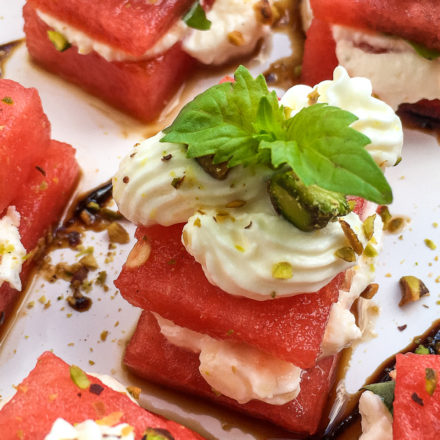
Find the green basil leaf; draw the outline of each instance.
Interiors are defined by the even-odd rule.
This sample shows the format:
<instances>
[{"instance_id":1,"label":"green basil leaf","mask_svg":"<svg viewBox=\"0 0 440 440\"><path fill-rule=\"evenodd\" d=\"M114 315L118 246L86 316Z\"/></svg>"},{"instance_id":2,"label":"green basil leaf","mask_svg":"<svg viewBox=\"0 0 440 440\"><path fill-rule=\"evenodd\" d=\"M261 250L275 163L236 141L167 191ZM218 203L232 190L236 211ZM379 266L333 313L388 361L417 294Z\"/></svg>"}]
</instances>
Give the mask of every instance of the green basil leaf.
<instances>
[{"instance_id":1,"label":"green basil leaf","mask_svg":"<svg viewBox=\"0 0 440 440\"><path fill-rule=\"evenodd\" d=\"M192 6L188 12L184 15L182 19L189 27L200 30L209 30L211 27L211 21L207 19L205 12L201 5L199 0L197 0Z\"/></svg>"},{"instance_id":2,"label":"green basil leaf","mask_svg":"<svg viewBox=\"0 0 440 440\"><path fill-rule=\"evenodd\" d=\"M381 398L392 415L393 413L393 403L394 399L395 381L390 381L379 383L367 385L362 388L363 389L368 390L379 396Z\"/></svg>"}]
</instances>

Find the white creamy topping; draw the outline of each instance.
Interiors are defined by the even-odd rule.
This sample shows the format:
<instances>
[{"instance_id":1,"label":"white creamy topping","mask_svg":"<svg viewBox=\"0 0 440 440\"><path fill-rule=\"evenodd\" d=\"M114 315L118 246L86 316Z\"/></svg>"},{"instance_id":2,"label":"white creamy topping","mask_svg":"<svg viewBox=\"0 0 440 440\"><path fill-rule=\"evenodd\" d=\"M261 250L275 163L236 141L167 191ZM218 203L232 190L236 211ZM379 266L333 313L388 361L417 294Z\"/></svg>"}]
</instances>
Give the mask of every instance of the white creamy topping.
<instances>
[{"instance_id":1,"label":"white creamy topping","mask_svg":"<svg viewBox=\"0 0 440 440\"><path fill-rule=\"evenodd\" d=\"M336 53L339 63L345 67L351 75L365 76L371 79L375 93L382 99L396 109L400 103L413 103L423 99L440 99L440 60L428 60L419 55L409 43L396 37L375 33L367 33L350 28L339 26L333 26L333 35L336 42Z\"/></svg>"},{"instance_id":2,"label":"white creamy topping","mask_svg":"<svg viewBox=\"0 0 440 440\"><path fill-rule=\"evenodd\" d=\"M47 434L44 440L135 440L134 431L133 427L125 423L117 425L112 427L96 423L94 420L87 420L78 424L72 425L63 419L60 418L55 421L49 434Z\"/></svg>"},{"instance_id":3,"label":"white creamy topping","mask_svg":"<svg viewBox=\"0 0 440 440\"><path fill-rule=\"evenodd\" d=\"M393 440L393 428L392 430L393 419L391 414L379 396L370 391L364 391L359 402L359 409L362 419L362 434L359 440Z\"/></svg>"},{"instance_id":4,"label":"white creamy topping","mask_svg":"<svg viewBox=\"0 0 440 440\"><path fill-rule=\"evenodd\" d=\"M276 358L244 343L217 340L206 335L178 326L154 313L162 333L170 343L200 354L200 362L199 371L208 384L216 391L237 401L242 404L254 399L260 400L275 405L282 405L296 398L300 390L301 369L290 363Z\"/></svg>"},{"instance_id":5,"label":"white creamy topping","mask_svg":"<svg viewBox=\"0 0 440 440\"><path fill-rule=\"evenodd\" d=\"M254 7L261 0L216 0L211 10L207 13L207 17L212 23L211 27L208 31L192 30L184 40L183 45L184 50L192 56L205 64L221 64L230 59L235 58L250 53L255 47L258 41L266 35L268 31L268 26L264 26L258 21ZM234 41L234 35L236 39L235 45L232 41Z\"/></svg>"},{"instance_id":6,"label":"white creamy topping","mask_svg":"<svg viewBox=\"0 0 440 440\"><path fill-rule=\"evenodd\" d=\"M0 219L0 287L4 282L8 282L10 286L20 291L22 287L20 278L20 274L26 251L20 240L21 239L18 228L20 223L20 215L16 210L14 206L10 206L3 218Z\"/></svg>"},{"instance_id":7,"label":"white creamy topping","mask_svg":"<svg viewBox=\"0 0 440 440\"><path fill-rule=\"evenodd\" d=\"M344 348L348 346L354 341L360 338L367 329L364 325L357 326L355 317L350 310L354 302L367 287L371 283L374 281L375 269L374 264L377 257L369 257L362 255L359 259L357 265L347 274L347 278L351 278L350 283L350 287L348 291L340 290L339 299L332 307L321 347L321 357L329 356L337 353ZM379 215L376 215L374 226L374 233L373 238L369 241L369 245L379 254L381 249L383 230L383 224Z\"/></svg>"},{"instance_id":8,"label":"white creamy topping","mask_svg":"<svg viewBox=\"0 0 440 440\"><path fill-rule=\"evenodd\" d=\"M310 92L317 91L319 95L317 102L332 105L348 111L357 116L358 120L351 124L351 127L367 136L372 142L365 147L380 167L394 166L400 156L403 143L403 134L401 122L390 106L372 96L372 85L368 79L358 77L350 78L343 67L339 66L334 70L334 79L321 82L313 88L303 85L295 86L288 90L281 100L281 104L292 109L292 116L308 105Z\"/></svg>"},{"instance_id":9,"label":"white creamy topping","mask_svg":"<svg viewBox=\"0 0 440 440\"><path fill-rule=\"evenodd\" d=\"M186 222L191 215L199 209L210 208L221 208L236 200L249 201L258 199L265 190L264 175L270 173L269 169L260 168L256 170L250 167L246 168L238 167L230 171L226 179L222 181L212 178L195 160L186 158L186 151L183 145L159 142L164 134L160 133L155 136L146 140L133 149L128 156L124 158L113 181L113 194L121 213L132 222L146 226L156 224L167 226L177 223ZM172 185L173 179L178 179L183 177L183 181L177 189ZM161 160L168 155L172 155L169 160Z\"/></svg>"},{"instance_id":10,"label":"white creamy topping","mask_svg":"<svg viewBox=\"0 0 440 440\"><path fill-rule=\"evenodd\" d=\"M65 36L69 43L75 46L80 54L88 54L94 51L108 61L135 61L155 57L165 52L178 42L182 40L182 47L189 54L204 64L221 64L230 59L252 52L258 41L268 32L268 27L258 21L254 6L260 0L216 0L212 8L206 15L212 23L210 30L202 31L188 27L182 20L178 20L158 42L140 57L135 57L120 49L116 49L109 45L95 40L79 29L37 9L37 13L40 19L53 29Z\"/></svg>"},{"instance_id":11,"label":"white creamy topping","mask_svg":"<svg viewBox=\"0 0 440 440\"><path fill-rule=\"evenodd\" d=\"M326 285L339 273L354 265L334 255L337 250L348 245L339 222L330 222L325 228L306 233L294 227L279 215L262 212L249 212L245 205L246 212L236 213L230 210L231 217L221 221L213 219L217 212L209 209L203 214L197 213L189 219L183 230L183 242L188 252L201 264L205 274L210 282L228 293L258 300L266 300L272 297L290 296L301 293L315 292ZM363 233L361 220L356 214L351 213L344 217L362 241L366 242ZM286 279L275 278L274 273L279 264L286 264L291 266L292 276Z\"/></svg>"}]
</instances>

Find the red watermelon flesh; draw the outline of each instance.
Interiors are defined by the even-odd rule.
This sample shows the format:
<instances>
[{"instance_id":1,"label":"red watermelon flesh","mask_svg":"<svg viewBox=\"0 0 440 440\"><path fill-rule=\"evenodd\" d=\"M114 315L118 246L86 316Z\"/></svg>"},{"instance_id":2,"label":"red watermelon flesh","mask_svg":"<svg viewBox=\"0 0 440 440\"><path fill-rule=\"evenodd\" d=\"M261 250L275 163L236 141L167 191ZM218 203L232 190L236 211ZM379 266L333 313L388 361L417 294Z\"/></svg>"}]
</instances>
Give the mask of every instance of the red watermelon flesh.
<instances>
[{"instance_id":1,"label":"red watermelon flesh","mask_svg":"<svg viewBox=\"0 0 440 440\"><path fill-rule=\"evenodd\" d=\"M45 152L45 156L35 162L26 182L22 182L20 194L12 202L21 216L19 229L22 243L28 253L32 251L37 245L40 238L44 237L57 222L70 198L78 180L79 168L75 158L75 150L69 145L52 140ZM13 308L15 300L20 293L5 283L0 288L0 324L9 315ZM24 288L33 264L32 259L28 259L23 266L20 276ZM39 170L34 167L39 166Z\"/></svg>"},{"instance_id":2,"label":"red watermelon flesh","mask_svg":"<svg viewBox=\"0 0 440 440\"><path fill-rule=\"evenodd\" d=\"M170 344L160 332L157 322L151 313L143 311L134 334L127 348L124 358L124 364L135 374L146 379L188 392L207 397L216 402L236 409L252 416L265 419L298 433L305 434L312 434L317 430L329 390L332 385L338 357L329 357L320 361L312 368L303 374L301 384L301 391L297 398L288 404L277 406L254 400L245 404L240 404L229 398L215 394L199 373L199 359L197 354Z\"/></svg>"},{"instance_id":3,"label":"red watermelon flesh","mask_svg":"<svg viewBox=\"0 0 440 440\"><path fill-rule=\"evenodd\" d=\"M194 0L166 0L156 1L134 0L102 0L98 1L80 0L52 1L54 0L28 0L28 4L82 31L93 39L107 44L113 47L124 51L133 56L141 56L159 40L169 29L172 25L186 13L194 2Z\"/></svg>"},{"instance_id":4,"label":"red watermelon flesh","mask_svg":"<svg viewBox=\"0 0 440 440\"><path fill-rule=\"evenodd\" d=\"M98 390L103 389L99 394L88 389L81 389L75 385L70 376L69 365L50 352L46 352L39 358L35 367L24 381L17 388L17 392L10 402L8 402L0 412L0 430L3 440L43 440L50 431L55 420L60 417L72 424L79 423L89 419L98 420L113 414L117 422L114 424L127 423L135 428L136 440L140 440L147 427L166 430L177 440L202 440L201 436L178 424L146 411L129 399L127 395L113 390L105 385L97 378L88 375L90 383L99 385ZM119 421L114 413L120 413Z\"/></svg>"},{"instance_id":5,"label":"red watermelon flesh","mask_svg":"<svg viewBox=\"0 0 440 440\"><path fill-rule=\"evenodd\" d=\"M430 440L438 440L440 433L440 355L423 355L409 353L396 355L396 375L395 397L393 405L394 412L393 425L393 438L397 440L413 440L417 439ZM438 379L438 384L431 397L425 389L426 379L425 381L426 368L431 368L437 373Z\"/></svg>"},{"instance_id":6,"label":"red watermelon flesh","mask_svg":"<svg viewBox=\"0 0 440 440\"><path fill-rule=\"evenodd\" d=\"M50 140L50 124L42 109L41 102L36 90L32 88L25 88L14 81L0 79L0 205L0 217L12 200L20 194L22 182L27 179L29 173L37 158L42 156Z\"/></svg>"},{"instance_id":7,"label":"red watermelon flesh","mask_svg":"<svg viewBox=\"0 0 440 440\"><path fill-rule=\"evenodd\" d=\"M334 70L338 64L338 62L335 51L336 45L331 30L330 26L327 22L314 18L307 32L305 43L301 77L301 83L306 84L312 87L322 81L332 79Z\"/></svg>"},{"instance_id":8,"label":"red watermelon flesh","mask_svg":"<svg viewBox=\"0 0 440 440\"><path fill-rule=\"evenodd\" d=\"M94 52L87 55L80 55L74 46L63 52L57 51L46 35L50 28L38 17L32 4L28 2L23 9L27 47L30 54L36 62L48 70L80 86L88 92L104 100L117 108L145 121L150 121L157 117L161 111L177 90L195 65L196 61L182 50L179 43L160 56L149 60L133 62L109 62ZM91 2L84 2L90 6Z\"/></svg>"},{"instance_id":9,"label":"red watermelon flesh","mask_svg":"<svg viewBox=\"0 0 440 440\"><path fill-rule=\"evenodd\" d=\"M311 0L314 16L327 22L374 30L393 35L422 44L430 48L440 50L440 34L439 30L440 2L435 0L330 0Z\"/></svg>"},{"instance_id":10,"label":"red watermelon flesh","mask_svg":"<svg viewBox=\"0 0 440 440\"><path fill-rule=\"evenodd\" d=\"M315 294L303 294L291 297L265 301L259 301L227 294L207 280L201 266L186 250L181 242L182 224L169 227L155 226L147 228L137 228L136 237L140 243L147 238L151 246L151 253L146 263L135 269L130 269L125 265L115 284L127 301L134 305L143 309L153 311L181 326L221 339L231 339L245 342L304 368L313 366L320 351L320 347L332 304L338 299L339 291L344 280L344 273L340 274L330 283Z\"/></svg>"}]
</instances>

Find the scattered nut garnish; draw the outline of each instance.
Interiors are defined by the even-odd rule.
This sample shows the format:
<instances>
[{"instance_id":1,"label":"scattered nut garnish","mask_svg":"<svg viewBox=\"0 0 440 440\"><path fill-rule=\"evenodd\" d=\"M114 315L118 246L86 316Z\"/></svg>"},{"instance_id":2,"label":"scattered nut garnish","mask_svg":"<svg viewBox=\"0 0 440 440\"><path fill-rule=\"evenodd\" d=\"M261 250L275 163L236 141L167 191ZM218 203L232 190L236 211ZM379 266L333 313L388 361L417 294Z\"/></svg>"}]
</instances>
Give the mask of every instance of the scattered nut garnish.
<instances>
[{"instance_id":1,"label":"scattered nut garnish","mask_svg":"<svg viewBox=\"0 0 440 440\"><path fill-rule=\"evenodd\" d=\"M360 296L365 299L372 299L375 295L377 292L379 288L379 285L376 283L372 283L368 285L361 294Z\"/></svg>"},{"instance_id":2,"label":"scattered nut garnish","mask_svg":"<svg viewBox=\"0 0 440 440\"><path fill-rule=\"evenodd\" d=\"M225 204L226 208L238 208L243 207L246 203L246 201L240 200L235 200Z\"/></svg>"},{"instance_id":3,"label":"scattered nut garnish","mask_svg":"<svg viewBox=\"0 0 440 440\"><path fill-rule=\"evenodd\" d=\"M364 255L369 258L373 258L377 256L378 254L377 250L376 250L372 244L368 243L364 250Z\"/></svg>"},{"instance_id":4,"label":"scattered nut garnish","mask_svg":"<svg viewBox=\"0 0 440 440\"><path fill-rule=\"evenodd\" d=\"M359 255L361 255L363 251L363 246L359 239L355 233L352 229L349 223L342 219L339 219L339 222L346 237L355 253Z\"/></svg>"},{"instance_id":5,"label":"scattered nut garnish","mask_svg":"<svg viewBox=\"0 0 440 440\"><path fill-rule=\"evenodd\" d=\"M181 188L179 187L183 184L185 177L186 176L181 176L183 177L174 177L171 182L171 185L176 189Z\"/></svg>"},{"instance_id":6,"label":"scattered nut garnish","mask_svg":"<svg viewBox=\"0 0 440 440\"><path fill-rule=\"evenodd\" d=\"M373 237L374 231L374 222L376 218L376 214L373 214L366 218L366 219L363 223L363 229L366 239L369 240Z\"/></svg>"},{"instance_id":7,"label":"scattered nut garnish","mask_svg":"<svg viewBox=\"0 0 440 440\"><path fill-rule=\"evenodd\" d=\"M141 388L134 386L129 386L126 388L128 393L136 400L139 400L140 395L142 390L141 389Z\"/></svg>"},{"instance_id":8,"label":"scattered nut garnish","mask_svg":"<svg viewBox=\"0 0 440 440\"><path fill-rule=\"evenodd\" d=\"M309 106L313 105L317 103L320 95L319 94L317 90L317 88L310 93L308 95L308 104Z\"/></svg>"},{"instance_id":9,"label":"scattered nut garnish","mask_svg":"<svg viewBox=\"0 0 440 440\"><path fill-rule=\"evenodd\" d=\"M387 206L382 205L378 207L377 211L380 216L381 217L384 224L384 229L385 229L387 224L391 219L392 217Z\"/></svg>"},{"instance_id":10,"label":"scattered nut garnish","mask_svg":"<svg viewBox=\"0 0 440 440\"><path fill-rule=\"evenodd\" d=\"M93 254L88 254L80 259L79 262L81 264L91 270L95 270L99 267L98 266L97 262Z\"/></svg>"},{"instance_id":11,"label":"scattered nut garnish","mask_svg":"<svg viewBox=\"0 0 440 440\"><path fill-rule=\"evenodd\" d=\"M355 262L356 260L356 256L354 251L352 247L347 246L339 249L335 251L335 256L342 259L343 260L349 262Z\"/></svg>"},{"instance_id":12,"label":"scattered nut garnish","mask_svg":"<svg viewBox=\"0 0 440 440\"><path fill-rule=\"evenodd\" d=\"M438 380L438 376L437 371L431 368L426 368L425 371L425 388L427 392L430 396L432 396L437 386Z\"/></svg>"},{"instance_id":13,"label":"scattered nut garnish","mask_svg":"<svg viewBox=\"0 0 440 440\"><path fill-rule=\"evenodd\" d=\"M269 0L261 0L255 4L254 8L258 22L265 25L272 25L279 17L279 13L277 9L270 4Z\"/></svg>"},{"instance_id":14,"label":"scattered nut garnish","mask_svg":"<svg viewBox=\"0 0 440 440\"><path fill-rule=\"evenodd\" d=\"M431 239L424 239L424 242L427 247L432 250L435 250L437 246L436 245Z\"/></svg>"},{"instance_id":15,"label":"scattered nut garnish","mask_svg":"<svg viewBox=\"0 0 440 440\"><path fill-rule=\"evenodd\" d=\"M125 230L123 226L116 222L114 222L109 224L107 228L108 235L110 242L114 243L125 244L129 243L130 239L128 232Z\"/></svg>"},{"instance_id":16,"label":"scattered nut garnish","mask_svg":"<svg viewBox=\"0 0 440 440\"><path fill-rule=\"evenodd\" d=\"M395 233L399 233L403 228L405 224L405 219L402 217L393 217L387 222L385 230L389 232L395 234Z\"/></svg>"},{"instance_id":17,"label":"scattered nut garnish","mask_svg":"<svg viewBox=\"0 0 440 440\"><path fill-rule=\"evenodd\" d=\"M412 276L402 276L399 282L400 284L402 297L399 303L399 306L402 306L408 303L418 301L422 296L429 295L429 291L423 282L419 278Z\"/></svg>"},{"instance_id":18,"label":"scattered nut garnish","mask_svg":"<svg viewBox=\"0 0 440 440\"><path fill-rule=\"evenodd\" d=\"M236 31L229 32L228 35L228 40L232 45L237 46L241 46L243 45L245 41L243 35L240 31L234 30Z\"/></svg>"},{"instance_id":19,"label":"scattered nut garnish","mask_svg":"<svg viewBox=\"0 0 440 440\"><path fill-rule=\"evenodd\" d=\"M274 264L272 268L272 274L273 278L280 279L289 279L293 277L293 268L291 264L287 262L280 262L275 264Z\"/></svg>"},{"instance_id":20,"label":"scattered nut garnish","mask_svg":"<svg viewBox=\"0 0 440 440\"><path fill-rule=\"evenodd\" d=\"M127 269L136 269L145 263L148 259L150 255L151 249L150 245L147 238L145 236L135 244L133 248L130 252L127 259L126 264Z\"/></svg>"}]
</instances>

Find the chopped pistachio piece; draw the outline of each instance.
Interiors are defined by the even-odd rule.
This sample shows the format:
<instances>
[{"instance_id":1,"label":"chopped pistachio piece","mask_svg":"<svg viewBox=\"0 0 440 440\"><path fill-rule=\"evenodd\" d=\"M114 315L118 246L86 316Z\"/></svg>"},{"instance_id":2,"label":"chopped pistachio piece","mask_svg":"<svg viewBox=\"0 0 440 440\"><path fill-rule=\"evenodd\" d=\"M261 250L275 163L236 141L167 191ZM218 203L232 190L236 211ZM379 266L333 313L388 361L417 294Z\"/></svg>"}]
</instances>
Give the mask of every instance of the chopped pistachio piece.
<instances>
[{"instance_id":1,"label":"chopped pistachio piece","mask_svg":"<svg viewBox=\"0 0 440 440\"><path fill-rule=\"evenodd\" d=\"M437 386L438 380L438 376L437 371L431 368L426 368L425 371L425 388L427 392L430 396L432 396Z\"/></svg>"},{"instance_id":2,"label":"chopped pistachio piece","mask_svg":"<svg viewBox=\"0 0 440 440\"><path fill-rule=\"evenodd\" d=\"M90 382L87 376L82 369L75 365L70 366L70 376L75 385L82 389L86 389L90 386Z\"/></svg>"},{"instance_id":3,"label":"chopped pistachio piece","mask_svg":"<svg viewBox=\"0 0 440 440\"><path fill-rule=\"evenodd\" d=\"M134 386L129 386L126 388L128 393L136 400L139 400L140 395L142 390L141 389L141 388Z\"/></svg>"},{"instance_id":4,"label":"chopped pistachio piece","mask_svg":"<svg viewBox=\"0 0 440 440\"><path fill-rule=\"evenodd\" d=\"M110 242L114 243L125 244L129 242L130 238L128 233L123 226L118 223L114 222L107 227L108 236L110 241Z\"/></svg>"},{"instance_id":5,"label":"chopped pistachio piece","mask_svg":"<svg viewBox=\"0 0 440 440\"><path fill-rule=\"evenodd\" d=\"M168 430L161 428L147 428L141 440L174 440L174 438Z\"/></svg>"},{"instance_id":6,"label":"chopped pistachio piece","mask_svg":"<svg viewBox=\"0 0 440 440\"><path fill-rule=\"evenodd\" d=\"M272 268L272 274L273 278L280 279L289 279L293 277L293 268L291 264L287 262L280 262L275 264L274 264Z\"/></svg>"},{"instance_id":7,"label":"chopped pistachio piece","mask_svg":"<svg viewBox=\"0 0 440 440\"><path fill-rule=\"evenodd\" d=\"M361 255L363 251L363 246L361 242L354 231L352 229L349 223L342 219L339 219L339 222L346 237L355 253L359 255Z\"/></svg>"},{"instance_id":8,"label":"chopped pistachio piece","mask_svg":"<svg viewBox=\"0 0 440 440\"><path fill-rule=\"evenodd\" d=\"M366 218L366 219L363 224L363 229L366 239L369 240L373 237L374 231L374 223L376 218L376 214L373 214Z\"/></svg>"},{"instance_id":9,"label":"chopped pistachio piece","mask_svg":"<svg viewBox=\"0 0 440 440\"><path fill-rule=\"evenodd\" d=\"M70 48L72 46L71 45L68 41L64 35L59 32L52 30L48 30L47 33L49 39L52 43L57 51L62 52Z\"/></svg>"},{"instance_id":10,"label":"chopped pistachio piece","mask_svg":"<svg viewBox=\"0 0 440 440\"><path fill-rule=\"evenodd\" d=\"M430 354L430 352L429 348L428 348L423 345L418 345L418 346L415 351L416 354Z\"/></svg>"},{"instance_id":11,"label":"chopped pistachio piece","mask_svg":"<svg viewBox=\"0 0 440 440\"><path fill-rule=\"evenodd\" d=\"M374 246L369 243L365 248L364 251L364 255L369 258L373 258L377 256L378 254L377 250L374 247Z\"/></svg>"},{"instance_id":12,"label":"chopped pistachio piece","mask_svg":"<svg viewBox=\"0 0 440 440\"><path fill-rule=\"evenodd\" d=\"M243 207L246 203L246 201L242 200L235 200L226 204L226 208L238 208Z\"/></svg>"},{"instance_id":13,"label":"chopped pistachio piece","mask_svg":"<svg viewBox=\"0 0 440 440\"><path fill-rule=\"evenodd\" d=\"M402 306L408 303L418 301L422 296L429 295L429 291L423 282L418 278L414 276L402 276L399 282L400 284L402 297L399 303L399 306Z\"/></svg>"},{"instance_id":14,"label":"chopped pistachio piece","mask_svg":"<svg viewBox=\"0 0 440 440\"><path fill-rule=\"evenodd\" d=\"M379 288L379 285L376 283L372 283L368 285L361 294L360 296L365 299L372 299L375 295L377 292Z\"/></svg>"},{"instance_id":15,"label":"chopped pistachio piece","mask_svg":"<svg viewBox=\"0 0 440 440\"><path fill-rule=\"evenodd\" d=\"M151 251L151 247L148 241L147 237L144 237L136 243L130 252L127 259L126 264L126 269L136 269L144 264L148 260ZM185 238L185 235L182 236Z\"/></svg>"},{"instance_id":16,"label":"chopped pistachio piece","mask_svg":"<svg viewBox=\"0 0 440 440\"><path fill-rule=\"evenodd\" d=\"M437 246L435 244L432 240L427 238L427 239L424 240L425 245L430 249L433 250L435 250Z\"/></svg>"},{"instance_id":17,"label":"chopped pistachio piece","mask_svg":"<svg viewBox=\"0 0 440 440\"><path fill-rule=\"evenodd\" d=\"M88 254L80 259L79 262L81 264L85 266L89 269L91 270L95 270L99 267L98 266L97 262L93 254Z\"/></svg>"},{"instance_id":18,"label":"chopped pistachio piece","mask_svg":"<svg viewBox=\"0 0 440 440\"><path fill-rule=\"evenodd\" d=\"M389 220L391 220L392 217L387 206L386 206L383 205L378 207L377 211L382 219L383 223L385 228Z\"/></svg>"},{"instance_id":19,"label":"chopped pistachio piece","mask_svg":"<svg viewBox=\"0 0 440 440\"><path fill-rule=\"evenodd\" d=\"M335 252L335 256L342 259L343 260L349 262L355 262L356 260L356 255L352 247L347 246L339 249Z\"/></svg>"},{"instance_id":20,"label":"chopped pistachio piece","mask_svg":"<svg viewBox=\"0 0 440 440\"><path fill-rule=\"evenodd\" d=\"M401 217L393 217L387 222L386 227L386 231L387 231L394 234L400 232L403 228L405 224L405 219Z\"/></svg>"}]
</instances>

